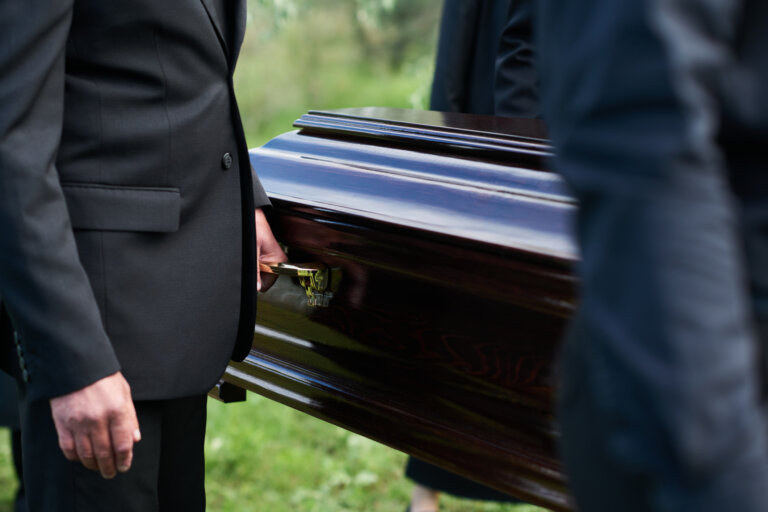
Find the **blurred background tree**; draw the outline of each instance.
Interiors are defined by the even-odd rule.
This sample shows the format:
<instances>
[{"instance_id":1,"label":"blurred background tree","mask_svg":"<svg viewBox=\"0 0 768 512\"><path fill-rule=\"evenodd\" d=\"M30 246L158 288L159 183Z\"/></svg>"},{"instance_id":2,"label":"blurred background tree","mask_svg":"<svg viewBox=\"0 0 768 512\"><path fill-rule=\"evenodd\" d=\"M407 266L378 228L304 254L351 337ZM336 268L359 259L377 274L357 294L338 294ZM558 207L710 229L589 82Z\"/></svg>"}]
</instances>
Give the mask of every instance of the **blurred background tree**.
<instances>
[{"instance_id":1,"label":"blurred background tree","mask_svg":"<svg viewBox=\"0 0 768 512\"><path fill-rule=\"evenodd\" d=\"M363 106L384 106L408 108L426 108L429 96L442 0L249 0L248 28L235 76L235 86L250 147L261 145L271 138L290 129L293 121L308 110Z\"/></svg>"}]
</instances>

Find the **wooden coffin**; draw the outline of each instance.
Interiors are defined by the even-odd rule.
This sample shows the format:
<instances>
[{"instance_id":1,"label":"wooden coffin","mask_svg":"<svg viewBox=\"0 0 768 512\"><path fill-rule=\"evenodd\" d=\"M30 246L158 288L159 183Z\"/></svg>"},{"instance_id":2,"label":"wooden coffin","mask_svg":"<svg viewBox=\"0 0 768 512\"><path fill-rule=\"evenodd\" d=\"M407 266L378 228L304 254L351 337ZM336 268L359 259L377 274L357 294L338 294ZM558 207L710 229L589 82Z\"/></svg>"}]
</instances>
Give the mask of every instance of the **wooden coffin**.
<instances>
[{"instance_id":1,"label":"wooden coffin","mask_svg":"<svg viewBox=\"0 0 768 512\"><path fill-rule=\"evenodd\" d=\"M554 358L564 325L573 308L574 281L569 269L576 255L568 225L575 206L558 177L543 168L549 149L539 121L377 108L309 112L295 123L298 131L287 133L250 152L252 162L274 205L272 224L292 263L319 262L333 269L332 282L310 305L296 278L280 277L274 287L260 296L253 348L246 361L229 366L223 381L263 395L536 504L556 510L569 510L563 476L554 454L557 431L552 412Z\"/></svg>"}]
</instances>

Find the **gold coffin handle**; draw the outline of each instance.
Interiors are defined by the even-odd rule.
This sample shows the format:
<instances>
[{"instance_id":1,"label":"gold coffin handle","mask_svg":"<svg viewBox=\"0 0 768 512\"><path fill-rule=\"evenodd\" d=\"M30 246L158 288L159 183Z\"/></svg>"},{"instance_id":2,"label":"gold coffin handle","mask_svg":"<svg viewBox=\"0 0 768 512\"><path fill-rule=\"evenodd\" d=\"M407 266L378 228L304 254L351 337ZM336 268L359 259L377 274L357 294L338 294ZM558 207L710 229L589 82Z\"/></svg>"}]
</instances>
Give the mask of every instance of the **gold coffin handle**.
<instances>
[{"instance_id":1,"label":"gold coffin handle","mask_svg":"<svg viewBox=\"0 0 768 512\"><path fill-rule=\"evenodd\" d=\"M307 294L308 306L327 307L337 288L340 277L340 269L329 269L324 263L277 263L259 262L260 271L277 275L284 275L296 278Z\"/></svg>"}]
</instances>

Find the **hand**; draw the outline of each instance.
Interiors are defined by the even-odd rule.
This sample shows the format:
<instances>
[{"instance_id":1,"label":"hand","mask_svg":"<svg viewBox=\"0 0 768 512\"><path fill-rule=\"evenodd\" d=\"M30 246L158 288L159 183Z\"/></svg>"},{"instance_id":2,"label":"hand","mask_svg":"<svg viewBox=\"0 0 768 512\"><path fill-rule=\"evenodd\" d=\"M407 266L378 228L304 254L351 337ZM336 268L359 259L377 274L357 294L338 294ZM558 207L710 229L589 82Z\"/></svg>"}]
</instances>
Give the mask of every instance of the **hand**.
<instances>
[{"instance_id":1,"label":"hand","mask_svg":"<svg viewBox=\"0 0 768 512\"><path fill-rule=\"evenodd\" d=\"M274 236L262 210L260 208L255 210L255 214L257 262L284 262L288 259ZM257 291L267 291L276 280L277 276L270 274L265 275L263 280L260 270L257 273Z\"/></svg>"},{"instance_id":2,"label":"hand","mask_svg":"<svg viewBox=\"0 0 768 512\"><path fill-rule=\"evenodd\" d=\"M59 445L66 458L71 461L80 461L86 468L100 471L104 479L111 479L116 475L116 471L125 472L132 466L133 446L141 437L129 385L119 371L77 391L50 400L52 413L59 440Z\"/></svg>"}]
</instances>

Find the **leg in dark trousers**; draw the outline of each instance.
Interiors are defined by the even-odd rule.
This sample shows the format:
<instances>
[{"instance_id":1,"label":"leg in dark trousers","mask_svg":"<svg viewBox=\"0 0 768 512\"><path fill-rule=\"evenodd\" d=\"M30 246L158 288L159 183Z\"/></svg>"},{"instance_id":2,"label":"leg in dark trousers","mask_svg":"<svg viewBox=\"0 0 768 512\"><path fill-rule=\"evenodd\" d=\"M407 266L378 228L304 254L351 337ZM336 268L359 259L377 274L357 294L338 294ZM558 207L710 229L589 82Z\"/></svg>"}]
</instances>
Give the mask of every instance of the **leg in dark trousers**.
<instances>
[{"instance_id":1,"label":"leg in dark trousers","mask_svg":"<svg viewBox=\"0 0 768 512\"><path fill-rule=\"evenodd\" d=\"M158 487L160 511L205 511L204 477L205 479L204 446L207 396L175 400L164 409L163 414L164 429L162 437L163 448L160 460L160 475Z\"/></svg>"},{"instance_id":2,"label":"leg in dark trousers","mask_svg":"<svg viewBox=\"0 0 768 512\"><path fill-rule=\"evenodd\" d=\"M133 465L130 471L111 480L104 480L98 472L86 469L78 462L67 461L61 453L47 400L26 401L22 396L22 421L25 481L29 512L168 512L183 511L200 512L205 510L204 475L204 443L207 396L168 400L135 402L136 409L143 439L135 445Z\"/></svg>"}]
</instances>

